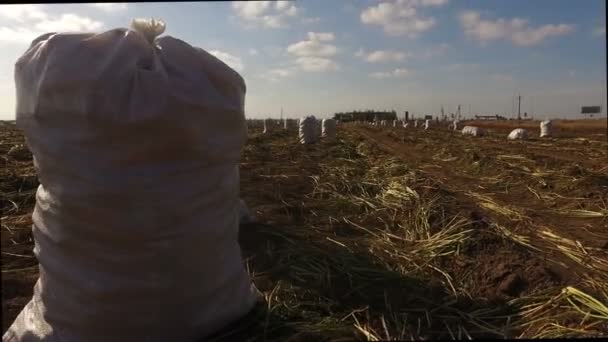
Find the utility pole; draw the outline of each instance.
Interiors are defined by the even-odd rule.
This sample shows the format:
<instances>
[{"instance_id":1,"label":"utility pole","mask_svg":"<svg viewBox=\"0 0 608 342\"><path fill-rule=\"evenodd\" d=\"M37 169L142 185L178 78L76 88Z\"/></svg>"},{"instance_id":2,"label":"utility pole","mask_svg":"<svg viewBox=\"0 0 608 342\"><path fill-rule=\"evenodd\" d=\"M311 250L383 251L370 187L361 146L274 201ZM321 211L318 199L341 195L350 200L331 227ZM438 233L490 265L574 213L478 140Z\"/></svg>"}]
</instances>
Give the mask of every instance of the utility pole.
<instances>
[{"instance_id":1,"label":"utility pole","mask_svg":"<svg viewBox=\"0 0 608 342\"><path fill-rule=\"evenodd\" d=\"M519 95L518 98L518 120L521 120L521 111L520 113L521 105L521 95Z\"/></svg>"},{"instance_id":2,"label":"utility pole","mask_svg":"<svg viewBox=\"0 0 608 342\"><path fill-rule=\"evenodd\" d=\"M458 119L462 118L461 117L461 106L459 103L458 107L457 116L458 114Z\"/></svg>"},{"instance_id":3,"label":"utility pole","mask_svg":"<svg viewBox=\"0 0 608 342\"><path fill-rule=\"evenodd\" d=\"M535 102L534 96L532 96L531 101L531 115L533 119L535 116L534 104Z\"/></svg>"}]
</instances>

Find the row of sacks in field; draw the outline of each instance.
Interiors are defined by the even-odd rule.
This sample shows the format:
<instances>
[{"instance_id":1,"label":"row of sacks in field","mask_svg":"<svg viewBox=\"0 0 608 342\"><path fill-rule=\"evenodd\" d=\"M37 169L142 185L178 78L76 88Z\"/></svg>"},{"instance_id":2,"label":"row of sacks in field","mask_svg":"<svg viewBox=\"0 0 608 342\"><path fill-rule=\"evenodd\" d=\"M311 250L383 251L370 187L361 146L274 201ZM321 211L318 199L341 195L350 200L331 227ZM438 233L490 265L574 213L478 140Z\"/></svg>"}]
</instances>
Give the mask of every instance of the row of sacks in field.
<instances>
[{"instance_id":1,"label":"row of sacks in field","mask_svg":"<svg viewBox=\"0 0 608 342\"><path fill-rule=\"evenodd\" d=\"M528 130L521 128L517 128L512 130L507 137L510 140L527 140L530 135ZM486 135L486 131L483 128L474 126L466 126L461 130L462 134L467 135L478 136L482 136ZM545 120L540 123L540 138L548 137L552 137L552 122L549 120Z\"/></svg>"},{"instance_id":2,"label":"row of sacks in field","mask_svg":"<svg viewBox=\"0 0 608 342\"><path fill-rule=\"evenodd\" d=\"M337 127L337 122L333 119L326 119L318 120L315 116L307 116L298 120L297 124L298 128L298 137L301 144L309 144L314 143L321 139L330 141L336 139ZM263 120L264 126L263 134L267 134L273 131L276 127L275 120L270 119ZM288 130L288 121L285 119L283 128Z\"/></svg>"},{"instance_id":3,"label":"row of sacks in field","mask_svg":"<svg viewBox=\"0 0 608 342\"><path fill-rule=\"evenodd\" d=\"M523 140L528 139L529 135L528 131L522 128L516 128L508 136L509 139L514 140ZM552 122L549 120L545 120L540 123L540 138L552 136ZM466 126L461 130L462 134L468 135L479 136L485 135L485 130L479 127L473 126ZM399 127L408 128L410 122L398 120L392 120L391 127ZM389 126L388 120L380 120L382 121L367 122L368 126L387 127ZM454 120L448 127L457 132L459 122L458 120ZM423 126L424 130L429 130L431 120L425 120ZM419 120L413 120L413 127L416 128L419 126ZM358 124L362 124L365 122L358 122Z\"/></svg>"},{"instance_id":4,"label":"row of sacks in field","mask_svg":"<svg viewBox=\"0 0 608 342\"><path fill-rule=\"evenodd\" d=\"M280 119L252 119L250 118L246 120L247 128L266 128L270 131L276 129L282 129L286 130L291 128L297 126L298 120L296 119L286 119L288 118Z\"/></svg>"},{"instance_id":5,"label":"row of sacks in field","mask_svg":"<svg viewBox=\"0 0 608 342\"><path fill-rule=\"evenodd\" d=\"M371 126L380 127L400 127L407 128L410 126L410 122L406 121L398 120L390 120L390 124L388 120L382 120L378 121L358 121L357 124L363 124L365 123ZM423 124L420 123L420 120L412 120L411 123L414 128L422 127L426 130L430 128L431 124L430 124L432 120L425 120Z\"/></svg>"}]
</instances>

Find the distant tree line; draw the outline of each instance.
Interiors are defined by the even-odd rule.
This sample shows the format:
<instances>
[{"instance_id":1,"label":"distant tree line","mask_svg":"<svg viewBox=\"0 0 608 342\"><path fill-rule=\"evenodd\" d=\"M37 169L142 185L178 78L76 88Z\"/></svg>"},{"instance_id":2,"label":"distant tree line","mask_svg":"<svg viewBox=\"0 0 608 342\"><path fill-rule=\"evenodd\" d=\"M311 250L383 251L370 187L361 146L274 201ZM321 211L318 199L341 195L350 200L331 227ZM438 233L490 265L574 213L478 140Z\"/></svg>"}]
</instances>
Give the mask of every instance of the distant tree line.
<instances>
[{"instance_id":1,"label":"distant tree line","mask_svg":"<svg viewBox=\"0 0 608 342\"><path fill-rule=\"evenodd\" d=\"M395 110L390 111L386 111L370 110L361 111L355 110L356 111L344 112L339 112L334 114L333 118L340 121L344 122L353 121L365 121L388 120L397 120L397 114Z\"/></svg>"}]
</instances>

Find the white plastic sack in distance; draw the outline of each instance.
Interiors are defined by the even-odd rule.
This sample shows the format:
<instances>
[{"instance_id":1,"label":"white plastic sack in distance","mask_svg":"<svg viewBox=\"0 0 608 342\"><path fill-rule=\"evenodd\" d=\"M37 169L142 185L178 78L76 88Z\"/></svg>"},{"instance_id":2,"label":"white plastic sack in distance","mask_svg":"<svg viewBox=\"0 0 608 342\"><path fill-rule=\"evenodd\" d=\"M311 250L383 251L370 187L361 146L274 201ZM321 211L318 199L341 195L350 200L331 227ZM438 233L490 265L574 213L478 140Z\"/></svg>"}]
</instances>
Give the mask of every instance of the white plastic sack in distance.
<instances>
[{"instance_id":1,"label":"white plastic sack in distance","mask_svg":"<svg viewBox=\"0 0 608 342\"><path fill-rule=\"evenodd\" d=\"M508 134L508 139L511 140L524 140L528 139L528 134L527 130L521 128L517 128L510 132L509 136Z\"/></svg>"},{"instance_id":2,"label":"white plastic sack in distance","mask_svg":"<svg viewBox=\"0 0 608 342\"><path fill-rule=\"evenodd\" d=\"M404 122L403 127L403 128L407 128L409 125L409 123L408 122Z\"/></svg>"},{"instance_id":3,"label":"white plastic sack in distance","mask_svg":"<svg viewBox=\"0 0 608 342\"><path fill-rule=\"evenodd\" d=\"M546 137L551 137L552 133L552 122L549 120L545 120L540 123L540 136L541 138Z\"/></svg>"},{"instance_id":4,"label":"white plastic sack in distance","mask_svg":"<svg viewBox=\"0 0 608 342\"><path fill-rule=\"evenodd\" d=\"M430 124L430 120L426 120L424 126L424 130L428 130Z\"/></svg>"},{"instance_id":5,"label":"white plastic sack in distance","mask_svg":"<svg viewBox=\"0 0 608 342\"><path fill-rule=\"evenodd\" d=\"M485 131L482 128L474 126L465 126L462 130L462 134L464 135L481 136L485 135Z\"/></svg>"},{"instance_id":6,"label":"white plastic sack in distance","mask_svg":"<svg viewBox=\"0 0 608 342\"><path fill-rule=\"evenodd\" d=\"M453 130L456 131L458 126L459 121L458 120L454 120L452 126Z\"/></svg>"},{"instance_id":7,"label":"white plastic sack in distance","mask_svg":"<svg viewBox=\"0 0 608 342\"><path fill-rule=\"evenodd\" d=\"M414 128L417 128L418 126L418 120L415 120L414 123Z\"/></svg>"},{"instance_id":8,"label":"white plastic sack in distance","mask_svg":"<svg viewBox=\"0 0 608 342\"><path fill-rule=\"evenodd\" d=\"M322 122L322 132L321 137L322 139L333 140L336 138L337 127L336 122L334 119L323 119Z\"/></svg>"},{"instance_id":9,"label":"white plastic sack in distance","mask_svg":"<svg viewBox=\"0 0 608 342\"><path fill-rule=\"evenodd\" d=\"M309 144L314 143L318 140L318 136L316 132L318 127L315 116L308 116L300 119L299 124L299 140L301 144Z\"/></svg>"},{"instance_id":10,"label":"white plastic sack in distance","mask_svg":"<svg viewBox=\"0 0 608 342\"><path fill-rule=\"evenodd\" d=\"M381 120L381 125L382 127L386 127L387 125L387 121L385 120Z\"/></svg>"},{"instance_id":11,"label":"white plastic sack in distance","mask_svg":"<svg viewBox=\"0 0 608 342\"><path fill-rule=\"evenodd\" d=\"M397 120L393 120L392 123L392 127L397 127Z\"/></svg>"},{"instance_id":12,"label":"white plastic sack in distance","mask_svg":"<svg viewBox=\"0 0 608 342\"><path fill-rule=\"evenodd\" d=\"M3 341L195 341L219 330L248 312L256 301L256 292L246 271L237 239L239 223L239 162L241 149L246 140L244 105L246 86L241 76L211 54L170 36L154 39L165 27L151 25L142 33L125 29L116 29L98 34L44 34L36 39L15 64L17 121L36 160L40 185L37 192L32 228L40 274L32 298L3 337Z\"/></svg>"},{"instance_id":13,"label":"white plastic sack in distance","mask_svg":"<svg viewBox=\"0 0 608 342\"><path fill-rule=\"evenodd\" d=\"M272 132L274 127L274 122L270 119L264 119L263 123L264 127L263 134L266 134Z\"/></svg>"},{"instance_id":14,"label":"white plastic sack in distance","mask_svg":"<svg viewBox=\"0 0 608 342\"><path fill-rule=\"evenodd\" d=\"M316 123L315 129L316 141L320 141L319 140L321 136L322 128L322 124L321 120L319 120L315 119L315 125Z\"/></svg>"}]
</instances>

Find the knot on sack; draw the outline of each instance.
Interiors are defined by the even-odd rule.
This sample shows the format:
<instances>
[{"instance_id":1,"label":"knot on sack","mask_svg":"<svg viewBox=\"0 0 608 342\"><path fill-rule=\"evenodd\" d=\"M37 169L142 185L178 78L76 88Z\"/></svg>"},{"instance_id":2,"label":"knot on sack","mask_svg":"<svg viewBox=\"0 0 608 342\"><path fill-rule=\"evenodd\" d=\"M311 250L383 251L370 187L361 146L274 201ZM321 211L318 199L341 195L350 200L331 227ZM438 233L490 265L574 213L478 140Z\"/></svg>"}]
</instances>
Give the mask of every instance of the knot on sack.
<instances>
[{"instance_id":1,"label":"knot on sack","mask_svg":"<svg viewBox=\"0 0 608 342\"><path fill-rule=\"evenodd\" d=\"M150 19L133 19L131 23L131 29L142 34L149 43L153 44L156 37L160 35L164 32L166 28L166 24L162 20Z\"/></svg>"}]
</instances>

